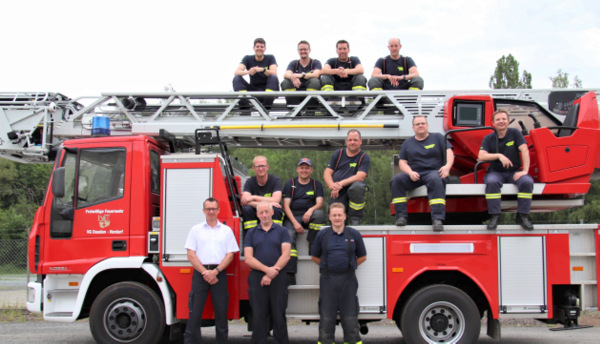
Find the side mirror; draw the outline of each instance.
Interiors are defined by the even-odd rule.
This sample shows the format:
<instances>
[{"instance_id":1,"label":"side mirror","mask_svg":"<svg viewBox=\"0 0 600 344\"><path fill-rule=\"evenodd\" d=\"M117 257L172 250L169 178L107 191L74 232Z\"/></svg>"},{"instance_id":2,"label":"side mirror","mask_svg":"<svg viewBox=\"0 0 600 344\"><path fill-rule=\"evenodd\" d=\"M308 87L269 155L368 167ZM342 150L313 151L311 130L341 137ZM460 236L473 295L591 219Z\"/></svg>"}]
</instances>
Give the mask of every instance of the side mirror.
<instances>
[{"instance_id":1,"label":"side mirror","mask_svg":"<svg viewBox=\"0 0 600 344\"><path fill-rule=\"evenodd\" d=\"M55 198L60 198L64 197L65 191L65 168L63 167L59 167L54 170L52 177L52 192Z\"/></svg>"}]
</instances>

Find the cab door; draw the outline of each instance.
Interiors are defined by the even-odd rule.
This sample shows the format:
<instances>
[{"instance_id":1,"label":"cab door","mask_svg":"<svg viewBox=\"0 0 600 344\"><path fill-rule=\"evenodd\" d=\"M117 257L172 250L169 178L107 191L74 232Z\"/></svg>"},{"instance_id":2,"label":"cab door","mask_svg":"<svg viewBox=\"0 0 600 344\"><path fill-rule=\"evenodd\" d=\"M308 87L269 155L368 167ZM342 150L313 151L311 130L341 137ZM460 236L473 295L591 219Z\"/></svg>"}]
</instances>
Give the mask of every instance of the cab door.
<instances>
[{"instance_id":1,"label":"cab door","mask_svg":"<svg viewBox=\"0 0 600 344\"><path fill-rule=\"evenodd\" d=\"M60 165L53 174L52 189L54 197L52 202L47 242L51 244L44 250L44 261L43 272L48 273L84 273L92 266L105 258L129 256L129 228L131 169L131 143L125 142L116 144L112 142L104 145L95 143L94 147L86 148L84 144L75 149L64 148Z\"/></svg>"}]
</instances>

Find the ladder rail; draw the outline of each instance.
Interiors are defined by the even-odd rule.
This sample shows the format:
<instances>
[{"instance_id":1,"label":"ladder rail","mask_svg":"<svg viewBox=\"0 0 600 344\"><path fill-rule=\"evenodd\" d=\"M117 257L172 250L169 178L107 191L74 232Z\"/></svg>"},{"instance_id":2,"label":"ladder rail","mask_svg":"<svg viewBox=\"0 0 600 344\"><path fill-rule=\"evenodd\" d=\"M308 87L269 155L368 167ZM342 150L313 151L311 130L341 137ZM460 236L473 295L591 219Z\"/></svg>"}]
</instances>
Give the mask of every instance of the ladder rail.
<instances>
[{"instance_id":1,"label":"ladder rail","mask_svg":"<svg viewBox=\"0 0 600 344\"><path fill-rule=\"evenodd\" d=\"M221 132L224 139L235 145L257 147L318 149L324 146L333 147L342 145L348 128L364 124L384 124L383 128L365 128L363 133L364 145L368 148L386 149L398 147L404 139L413 135L410 122L413 116L422 115L431 119L444 117L444 104L450 97L458 95L487 95L495 99L515 99L535 102L562 122L563 115L551 111L549 101L550 94L563 92L558 90L510 89L506 90L412 91L254 92L201 92L126 92L104 93L96 97L82 97L71 99L59 93L43 92L0 92L0 156L10 156L18 160L30 153L34 161L45 161L50 150L65 139L91 136L92 117L100 115L110 117L111 135L148 134L156 137L162 127L180 138L191 139L195 129L212 127L227 128ZM430 120L430 132L444 132L443 120ZM304 98L296 106L286 106L286 98L291 95ZM266 110L259 100L268 97L275 98L271 109ZM355 106L347 103L349 97L364 99L361 105ZM248 100L251 106L247 112L241 112L240 100ZM342 98L342 105L330 102L331 97ZM282 124L282 127L265 129L270 124ZM585 90L568 90L564 93L574 94ZM555 108L560 108L564 103L559 103ZM39 134L41 139L32 137ZM594 90L599 96L600 90Z\"/></svg>"}]
</instances>

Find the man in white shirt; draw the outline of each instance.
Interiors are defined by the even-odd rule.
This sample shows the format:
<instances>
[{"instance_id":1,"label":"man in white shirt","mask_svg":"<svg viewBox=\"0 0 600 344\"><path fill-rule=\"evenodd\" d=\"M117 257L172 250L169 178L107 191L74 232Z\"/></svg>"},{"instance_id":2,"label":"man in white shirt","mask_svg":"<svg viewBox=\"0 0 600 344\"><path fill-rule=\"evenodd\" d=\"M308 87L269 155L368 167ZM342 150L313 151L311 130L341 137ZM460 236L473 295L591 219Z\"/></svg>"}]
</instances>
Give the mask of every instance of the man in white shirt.
<instances>
[{"instance_id":1,"label":"man in white shirt","mask_svg":"<svg viewBox=\"0 0 600 344\"><path fill-rule=\"evenodd\" d=\"M227 276L225 270L232 261L235 253L240 250L231 228L218 221L219 203L217 199L210 197L204 201L203 210L206 220L190 229L185 245L188 259L194 268L192 283L188 307L190 311L184 338L186 343L201 343L201 326L202 314L210 290L214 310L215 318L216 343L227 343L228 333L228 326L227 315L229 295L227 285Z\"/></svg>"}]
</instances>

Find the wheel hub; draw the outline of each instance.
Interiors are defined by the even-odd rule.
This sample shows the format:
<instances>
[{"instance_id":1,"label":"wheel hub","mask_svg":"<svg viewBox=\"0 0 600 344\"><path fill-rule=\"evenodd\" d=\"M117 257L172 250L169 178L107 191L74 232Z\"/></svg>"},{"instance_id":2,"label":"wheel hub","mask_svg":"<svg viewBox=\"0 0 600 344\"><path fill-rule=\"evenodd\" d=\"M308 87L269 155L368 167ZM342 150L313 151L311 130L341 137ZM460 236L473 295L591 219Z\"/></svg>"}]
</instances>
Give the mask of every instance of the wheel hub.
<instances>
[{"instance_id":1,"label":"wheel hub","mask_svg":"<svg viewBox=\"0 0 600 344\"><path fill-rule=\"evenodd\" d=\"M443 314L444 310L443 309L441 313L436 313L432 316L430 320L430 324L433 330L439 332L441 332L447 330L449 326L452 327L448 318Z\"/></svg>"},{"instance_id":2,"label":"wheel hub","mask_svg":"<svg viewBox=\"0 0 600 344\"><path fill-rule=\"evenodd\" d=\"M454 343L454 341L460 339L464 330L465 324L462 312L453 304L446 302L435 302L427 307L421 314L419 324L421 333L433 343Z\"/></svg>"},{"instance_id":3,"label":"wheel hub","mask_svg":"<svg viewBox=\"0 0 600 344\"><path fill-rule=\"evenodd\" d=\"M106 327L111 336L117 340L126 342L135 339L142 331L145 325L145 316L142 308L138 305L130 300L125 301L121 300L116 302L107 310L105 320Z\"/></svg>"}]
</instances>

